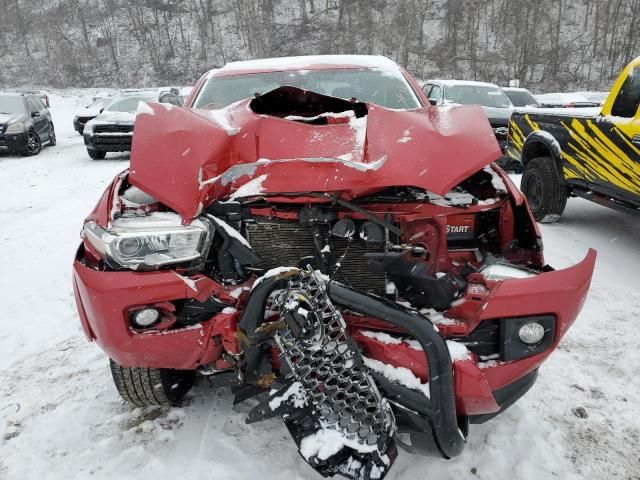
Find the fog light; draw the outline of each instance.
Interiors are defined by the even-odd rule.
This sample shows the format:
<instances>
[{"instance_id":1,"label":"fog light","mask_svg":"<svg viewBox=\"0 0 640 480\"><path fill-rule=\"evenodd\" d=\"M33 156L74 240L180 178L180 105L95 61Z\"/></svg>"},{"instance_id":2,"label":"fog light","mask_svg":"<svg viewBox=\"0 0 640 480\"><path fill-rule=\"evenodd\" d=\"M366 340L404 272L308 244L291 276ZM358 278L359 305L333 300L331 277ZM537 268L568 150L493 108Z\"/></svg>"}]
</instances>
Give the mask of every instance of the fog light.
<instances>
[{"instance_id":1,"label":"fog light","mask_svg":"<svg viewBox=\"0 0 640 480\"><path fill-rule=\"evenodd\" d=\"M158 322L160 318L160 314L158 310L154 308L144 308L133 313L132 318L132 323L134 327L143 328L147 328L154 325Z\"/></svg>"},{"instance_id":2,"label":"fog light","mask_svg":"<svg viewBox=\"0 0 640 480\"><path fill-rule=\"evenodd\" d=\"M528 322L521 326L518 332L519 337L522 342L528 345L534 345L538 343L543 339L545 334L545 330L543 326L539 323L535 322Z\"/></svg>"}]
</instances>

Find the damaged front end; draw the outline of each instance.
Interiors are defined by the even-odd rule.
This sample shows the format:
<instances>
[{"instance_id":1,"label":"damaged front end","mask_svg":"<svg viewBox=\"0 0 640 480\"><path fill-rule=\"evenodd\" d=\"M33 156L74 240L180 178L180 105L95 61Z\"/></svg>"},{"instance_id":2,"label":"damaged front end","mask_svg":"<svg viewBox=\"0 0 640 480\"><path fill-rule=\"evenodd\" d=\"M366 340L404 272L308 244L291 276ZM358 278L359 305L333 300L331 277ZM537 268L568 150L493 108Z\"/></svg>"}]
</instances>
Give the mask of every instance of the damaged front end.
<instances>
[{"instance_id":1,"label":"damaged front end","mask_svg":"<svg viewBox=\"0 0 640 480\"><path fill-rule=\"evenodd\" d=\"M137 120L131 170L117 177L85 224L84 239L74 266L74 284L80 315L88 337L96 340L115 362L124 366L198 371L209 375L214 385L231 385L237 402L259 396L246 421L252 422L281 415L304 459L321 474L358 479L382 479L395 459L397 445L413 452L452 458L464 450L469 424L483 422L507 408L530 388L541 365L576 319L587 293L596 258L592 250L580 264L557 272L544 263L540 235L524 199L500 169L488 163L499 155L490 131L473 126L474 108L456 107L446 110L397 111L285 87L212 113L155 107Z\"/></svg>"}]
</instances>

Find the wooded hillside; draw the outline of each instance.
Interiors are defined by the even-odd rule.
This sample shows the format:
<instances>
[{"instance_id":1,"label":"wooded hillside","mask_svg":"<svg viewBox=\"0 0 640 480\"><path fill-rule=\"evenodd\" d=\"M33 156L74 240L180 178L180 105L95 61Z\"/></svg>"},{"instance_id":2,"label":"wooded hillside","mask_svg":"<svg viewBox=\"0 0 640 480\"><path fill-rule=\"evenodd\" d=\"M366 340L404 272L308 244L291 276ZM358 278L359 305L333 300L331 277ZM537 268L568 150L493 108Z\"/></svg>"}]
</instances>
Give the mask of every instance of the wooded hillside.
<instances>
[{"instance_id":1,"label":"wooded hillside","mask_svg":"<svg viewBox=\"0 0 640 480\"><path fill-rule=\"evenodd\" d=\"M420 78L447 77L492 81L502 84L515 77L534 92L569 89L608 89L613 78L627 61L640 54L640 0L323 0L1 0L0 19L0 86L130 86L192 84L203 71L231 60L271 56L336 53L383 54L399 62Z\"/></svg>"}]
</instances>

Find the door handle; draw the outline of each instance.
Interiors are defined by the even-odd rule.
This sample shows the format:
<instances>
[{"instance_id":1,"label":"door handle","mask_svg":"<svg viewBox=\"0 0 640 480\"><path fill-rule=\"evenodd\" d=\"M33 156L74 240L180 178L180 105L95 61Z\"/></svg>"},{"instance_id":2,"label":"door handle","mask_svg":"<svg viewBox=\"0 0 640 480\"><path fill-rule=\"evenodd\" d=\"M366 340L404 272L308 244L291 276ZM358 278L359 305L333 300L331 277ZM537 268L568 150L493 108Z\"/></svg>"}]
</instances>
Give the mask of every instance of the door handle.
<instances>
[{"instance_id":1,"label":"door handle","mask_svg":"<svg viewBox=\"0 0 640 480\"><path fill-rule=\"evenodd\" d=\"M633 144L640 146L640 134L637 134L633 136L631 141L632 141Z\"/></svg>"}]
</instances>

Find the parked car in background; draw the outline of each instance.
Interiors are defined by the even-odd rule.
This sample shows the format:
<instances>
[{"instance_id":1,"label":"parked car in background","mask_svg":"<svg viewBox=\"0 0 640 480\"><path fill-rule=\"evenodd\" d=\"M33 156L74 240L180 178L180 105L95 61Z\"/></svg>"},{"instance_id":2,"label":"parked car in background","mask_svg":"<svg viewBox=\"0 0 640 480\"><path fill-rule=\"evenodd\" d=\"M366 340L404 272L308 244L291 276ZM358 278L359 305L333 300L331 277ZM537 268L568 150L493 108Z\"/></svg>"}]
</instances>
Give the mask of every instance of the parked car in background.
<instances>
[{"instance_id":1,"label":"parked car in background","mask_svg":"<svg viewBox=\"0 0 640 480\"><path fill-rule=\"evenodd\" d=\"M588 108L601 106L600 101L592 99L591 100L581 93L573 92L567 92L565 93L553 93L539 94L535 96L536 99L540 105L540 107L547 108Z\"/></svg>"},{"instance_id":2,"label":"parked car in background","mask_svg":"<svg viewBox=\"0 0 640 480\"><path fill-rule=\"evenodd\" d=\"M85 124L99 115L106 106L112 101L114 97L98 97L93 99L93 102L75 116L73 122L74 128L79 134L83 134Z\"/></svg>"},{"instance_id":3,"label":"parked car in background","mask_svg":"<svg viewBox=\"0 0 640 480\"><path fill-rule=\"evenodd\" d=\"M503 92L505 93L515 108L516 107L537 107L541 105L539 103L530 91L524 88L516 87L502 87Z\"/></svg>"},{"instance_id":4,"label":"parked car in background","mask_svg":"<svg viewBox=\"0 0 640 480\"><path fill-rule=\"evenodd\" d=\"M0 151L7 151L13 153L17 153L27 156L36 155L40 152L43 145L55 146L56 142L55 131L51 115L47 107L39 95L22 93L0 93Z\"/></svg>"},{"instance_id":5,"label":"parked car in background","mask_svg":"<svg viewBox=\"0 0 640 480\"><path fill-rule=\"evenodd\" d=\"M49 96L47 91L39 89L18 88L14 89L8 90L12 92L38 96L43 102L46 107L49 108L50 104Z\"/></svg>"},{"instance_id":6,"label":"parked car in background","mask_svg":"<svg viewBox=\"0 0 640 480\"><path fill-rule=\"evenodd\" d=\"M562 215L569 197L581 197L612 208L635 214L640 214L640 56L625 68L614 84L602 108L558 109L550 111L543 109L534 109L513 113L509 129L508 156L523 163L524 171L521 182L521 187L537 220L543 222L555 222Z\"/></svg>"},{"instance_id":7,"label":"parked car in background","mask_svg":"<svg viewBox=\"0 0 640 480\"><path fill-rule=\"evenodd\" d=\"M452 80L430 80L424 85L423 90L433 105L457 104L468 105L480 105L485 113L502 151L506 148L509 120L514 109L513 105L507 96L497 85L483 82ZM509 161L508 157L503 157L498 162L504 169L511 170L519 168L519 164Z\"/></svg>"},{"instance_id":8,"label":"parked car in background","mask_svg":"<svg viewBox=\"0 0 640 480\"><path fill-rule=\"evenodd\" d=\"M163 91L154 90L150 91L136 91L120 95L112 99L99 115L85 124L83 131L84 140L89 156L93 159L104 159L107 152L119 152L130 151L136 114L138 106L141 102L149 103L153 102L166 103L176 106L182 106L183 102L181 97L174 91Z\"/></svg>"}]
</instances>

